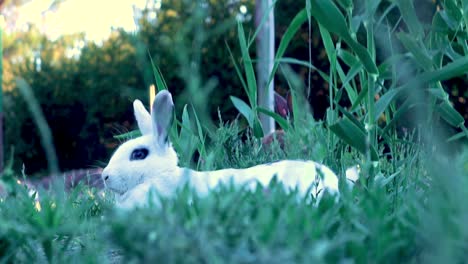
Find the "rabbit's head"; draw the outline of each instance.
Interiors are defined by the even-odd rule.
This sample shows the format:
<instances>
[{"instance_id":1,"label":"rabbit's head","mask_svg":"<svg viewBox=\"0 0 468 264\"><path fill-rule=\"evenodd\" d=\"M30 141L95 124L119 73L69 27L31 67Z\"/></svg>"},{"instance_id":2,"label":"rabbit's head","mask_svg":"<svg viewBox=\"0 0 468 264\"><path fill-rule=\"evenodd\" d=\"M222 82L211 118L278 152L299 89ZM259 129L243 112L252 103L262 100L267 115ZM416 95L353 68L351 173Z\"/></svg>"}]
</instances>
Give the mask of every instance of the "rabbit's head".
<instances>
[{"instance_id":1,"label":"rabbit's head","mask_svg":"<svg viewBox=\"0 0 468 264\"><path fill-rule=\"evenodd\" d=\"M177 166L178 160L177 155L169 141L168 134L169 130L172 125L174 116L174 106L171 95L168 91L164 90L157 94L153 103L151 114L147 112L140 100L135 100L133 104L135 117L142 136L128 141L122 144L116 151L111 158L108 165L103 169L102 176L106 187L115 192L122 195L136 186L142 183L150 181L161 182L162 186L178 170Z\"/></svg>"}]
</instances>

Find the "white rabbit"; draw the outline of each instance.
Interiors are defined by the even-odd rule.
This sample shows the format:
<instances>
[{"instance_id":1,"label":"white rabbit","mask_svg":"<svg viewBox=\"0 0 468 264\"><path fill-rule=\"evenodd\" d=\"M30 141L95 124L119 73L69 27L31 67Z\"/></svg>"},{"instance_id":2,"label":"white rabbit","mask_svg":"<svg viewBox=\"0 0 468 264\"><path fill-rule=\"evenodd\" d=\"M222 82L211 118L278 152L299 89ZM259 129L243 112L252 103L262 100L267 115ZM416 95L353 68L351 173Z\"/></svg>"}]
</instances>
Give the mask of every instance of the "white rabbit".
<instances>
[{"instance_id":1,"label":"white rabbit","mask_svg":"<svg viewBox=\"0 0 468 264\"><path fill-rule=\"evenodd\" d=\"M149 194L153 189L159 195L167 197L173 195L177 189L188 183L190 187L200 195L204 195L219 184L225 184L231 181L237 185L246 185L253 188L258 182L266 187L274 175L288 189L298 189L300 195L311 194L319 198L324 189L334 193L338 193L338 178L327 166L311 161L284 160L268 164L260 165L244 169L227 169L212 171L196 171L178 166L178 157L168 138L168 131L172 125L174 106L171 95L168 91L164 90L157 94L152 107L152 115L147 111L139 100L135 100L133 105L135 117L142 136L123 143L116 151L103 171L102 176L106 187L116 193L117 205L122 208L132 208L136 206L145 206L149 200ZM352 173L346 177L355 181L358 177Z\"/></svg>"}]
</instances>

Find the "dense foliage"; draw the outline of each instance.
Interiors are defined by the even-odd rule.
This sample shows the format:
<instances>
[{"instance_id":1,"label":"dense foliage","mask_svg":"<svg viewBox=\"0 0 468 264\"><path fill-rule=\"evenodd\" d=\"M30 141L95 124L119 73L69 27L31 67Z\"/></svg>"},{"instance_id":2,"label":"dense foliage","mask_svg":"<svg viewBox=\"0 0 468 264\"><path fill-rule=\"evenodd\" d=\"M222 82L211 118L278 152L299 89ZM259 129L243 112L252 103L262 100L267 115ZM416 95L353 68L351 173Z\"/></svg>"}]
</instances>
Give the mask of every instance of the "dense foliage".
<instances>
[{"instance_id":1,"label":"dense foliage","mask_svg":"<svg viewBox=\"0 0 468 264\"><path fill-rule=\"evenodd\" d=\"M164 73L176 96L189 89L182 76L201 76L200 84L210 79L212 84L210 91L217 87L211 96L208 90L196 97L189 98L187 93L182 95L179 106L196 98L211 99L209 104L199 101L193 102L201 114L216 116L218 107L229 118L234 118L236 114L233 110L232 105L223 103L228 94L242 95L224 41L235 48L235 19L241 4L246 4L252 13L252 1L242 1L225 8L225 1L215 1L209 5L208 12L198 12L198 5L191 1L163 1L156 20L149 20L144 14L140 20L140 31L136 34L125 32L118 30L100 45L84 42L84 36L67 36L55 41L50 41L32 26L29 31L16 33L5 37L5 67L4 84L6 152L14 151L15 168L20 168L24 163L28 174L46 169L46 162L41 148L39 134L23 99L16 88L14 77L22 77L30 84L51 128L62 170L94 166L102 166L101 161L105 161L118 142L111 137L131 129L133 122L130 102L136 98L148 101L148 88L154 81L149 54ZM183 67L186 62L196 60L196 55L204 61L196 61L195 65L203 65L195 75L194 69L185 68L186 74ZM190 48L180 45L188 45L194 41L198 42L199 47ZM196 39L192 32L206 33L201 39ZM251 13L245 24L252 28ZM195 50L185 55L182 50ZM76 54L77 49L81 49L80 55ZM195 25L203 28L195 30Z\"/></svg>"},{"instance_id":2,"label":"dense foliage","mask_svg":"<svg viewBox=\"0 0 468 264\"><path fill-rule=\"evenodd\" d=\"M259 188L252 193L235 186L223 186L214 190L206 197L201 198L194 195L189 188L182 188L173 198L163 199L161 207L124 212L113 209L111 194L81 185L69 192L65 191L60 178L49 191L39 190L39 199L35 200L23 185L18 185L11 170L7 169L2 179L10 195L0 201L0 257L2 261L20 263L30 262L61 263L65 262L136 263L160 262L179 263L221 262L226 263L335 263L345 261L364 263L422 262L426 263L463 262L467 257L468 230L464 224L468 219L466 203L460 202L466 198L468 187L468 152L453 161L441 161L441 156L427 153L422 146L409 146L403 142L396 145L401 154L394 160L400 165L398 173L390 175L391 164L380 159L381 171L373 184L366 186L364 180L351 191L342 188L341 198L336 203L333 196L325 195L318 206L297 198L294 193L286 193L278 182L273 182L266 188ZM220 125L214 136L219 142L209 155L215 157L213 166L228 167L235 163L242 166L276 159L270 153L258 150L258 140L253 138L246 142L237 137L236 125ZM295 131L287 142L292 146L282 155L302 157L319 157L309 149L297 149L302 131ZM303 129L315 135L307 139L320 141L325 132L320 124L313 123ZM353 151L341 160L340 166L347 167L360 155ZM231 159L217 151L233 154ZM318 147L327 148L321 143L316 143Z\"/></svg>"},{"instance_id":3,"label":"dense foliage","mask_svg":"<svg viewBox=\"0 0 468 264\"><path fill-rule=\"evenodd\" d=\"M101 46L85 43L81 56L67 58L65 50L39 35L34 43L41 43L40 63L27 61L8 66L31 84L53 130L60 130L69 141L53 133L57 149L67 146L76 151L91 151L78 159L84 163L99 156L98 145L107 144L115 120L130 129L132 121L130 99L147 97L146 87L155 78L158 88L165 87L163 77L172 92L176 92L177 120L170 137L179 155L181 165L206 170L230 167L244 167L280 159L311 159L326 164L342 177L346 168L356 164L360 165L360 179L352 191L342 186L339 200L326 194L318 206L297 198L295 193L286 193L275 180L266 187L249 193L238 186L222 186L211 191L207 197L198 197L188 188L181 188L174 197L163 198L161 206L125 212L113 209L111 194L82 185L65 192L60 179L48 190L39 189L38 196L26 188L16 168L10 164L2 174L0 190L4 196L0 200L0 257L3 262L116 262L149 263L153 262L316 263L464 263L468 256L468 205L464 200L468 194L468 151L463 143L468 135L463 116L452 107L447 91L461 99L460 77L466 78L468 62L466 3L448 0L435 3L440 6L419 13L411 1L378 1L314 0L283 7L288 1L278 1L277 13L296 8L286 20L278 15L279 33L276 66L279 90L287 88L291 92L292 114L290 121L273 115L285 131L283 148L276 142L266 146L254 135L258 127L252 121L261 110L250 99L256 96L252 63L255 57L249 45L253 31L249 23L233 25L228 21L210 28L210 21L224 21L222 16L234 16L240 2L235 2L233 9L208 9L222 1L182 1L162 1L161 14L156 20L141 21L141 32L136 35L118 32ZM12 81L6 102L9 144L22 147L12 162L21 162L28 156L39 164L40 148L31 117L24 110L29 106L21 101ZM305 110L300 95L316 89L315 85L307 85L308 73L302 67L315 69L310 79L326 85L323 92L329 106L323 121L318 122ZM227 95L239 97L235 109L227 107ZM59 153L63 169L70 159L65 152ZM242 114L235 122L226 122L238 109ZM212 116L217 104L223 106L220 117ZM219 44L225 40L234 55L231 61L227 47ZM308 50L312 46L316 57L309 61ZM13 139L24 133L24 142L16 143ZM309 42L307 31L310 23L313 37ZM446 141L458 143L454 149ZM146 55L148 49L154 64ZM183 106L190 101L194 107Z\"/></svg>"},{"instance_id":4,"label":"dense foliage","mask_svg":"<svg viewBox=\"0 0 468 264\"><path fill-rule=\"evenodd\" d=\"M56 41L49 41L33 27L26 32L20 32L5 37L4 49L4 90L6 151L14 153L15 168L20 168L24 163L28 174L44 170L46 166L38 132L23 100L15 87L14 77L22 77L31 85L51 128L62 170L95 166L102 166L117 143L112 137L132 128L133 121L129 102L135 98L148 99L147 87L155 81L149 55L160 69L172 92L177 95L179 114L185 103L192 104L203 121L212 129L211 119L217 120L218 109L225 120L232 120L238 113L229 100L229 96L246 97L228 49L232 50L235 61L239 62L240 55L235 18L243 20L245 32L249 35L253 34L253 1L231 2L227 6L225 1L212 1L203 9L197 8L196 1L182 1L163 1L156 19L149 19L144 13L139 20L140 30L136 35L121 31L117 31L101 45L84 42L82 35L66 36ZM302 24L298 33L293 36L283 57L304 61L311 61L315 68L310 70L304 65L292 64L293 69L305 83L306 90L315 118L323 118L326 109L330 104L329 83L322 78L322 72L327 72L330 66L316 21L310 20L311 34L309 38L309 23ZM278 46L293 17L306 4L301 1L278 1L276 9L276 42ZM444 85L458 110L466 116L466 78L446 80ZM390 2L383 1L378 7L381 13L390 6L387 19L401 30L405 28L398 11ZM430 17L435 13L435 5L426 1L418 3L418 17L425 23L430 23ZM277 74L276 90L283 94L289 92L288 81L283 74ZM340 97L340 104L349 106L350 100L346 97ZM382 61L384 52L378 46L377 60ZM243 15L239 12L240 5L246 5L248 12ZM357 4L355 14L360 14L362 7ZM365 34L358 30L358 36L365 38ZM81 56L76 55L77 49L81 49ZM255 56L251 47L251 56Z\"/></svg>"}]
</instances>

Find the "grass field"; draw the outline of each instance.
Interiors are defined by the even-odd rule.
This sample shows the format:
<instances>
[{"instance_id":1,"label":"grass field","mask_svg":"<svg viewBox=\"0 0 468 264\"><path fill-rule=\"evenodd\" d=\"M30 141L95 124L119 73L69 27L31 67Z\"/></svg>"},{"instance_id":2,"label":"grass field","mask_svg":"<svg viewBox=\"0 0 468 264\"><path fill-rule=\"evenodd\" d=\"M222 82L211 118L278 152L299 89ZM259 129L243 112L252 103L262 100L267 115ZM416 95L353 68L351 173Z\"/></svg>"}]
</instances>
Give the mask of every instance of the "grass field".
<instances>
[{"instance_id":1,"label":"grass field","mask_svg":"<svg viewBox=\"0 0 468 264\"><path fill-rule=\"evenodd\" d=\"M468 150L460 139L468 136L463 117L452 108L442 82L468 73L468 47L465 39L456 33L466 31L468 20L456 12L468 9L465 2L445 1L443 14L435 13L432 25L422 25L415 16L415 9L409 1L396 1L379 12L368 0L363 17L346 1L311 0L305 9L294 17L278 47L275 69L289 80L293 94L294 117L290 121L271 114L286 132L284 151L275 143L267 148L255 136L258 132L258 114L263 111L256 104L256 83L249 51L250 41L239 23L239 44L243 50L241 61L235 60L250 102L237 107L249 122L219 122L216 129L206 129L190 107L185 108L171 134L174 147L178 151L181 165L203 170L233 167L241 168L281 159L310 159L325 163L342 177L345 169L358 163L361 168L360 181L351 191L343 187L339 200L326 194L317 206L305 201L298 201L295 193L285 193L279 183L274 181L267 187L249 193L236 186L222 186L203 198L196 197L188 187L181 188L175 197L162 200L162 207L139 209L129 212L114 210L111 194L81 185L67 193L59 181L49 190L38 190L39 202L33 198L24 185L17 184L18 179L22 180L21 173L6 168L1 179L8 195L0 201L0 261L7 263L41 262L62 263L129 263L437 263L465 263L468 259L468 175ZM312 21L317 22L330 63L329 72L320 72L331 87L329 97L331 105L323 122L315 121L301 110L301 82L287 64L297 63L314 67L310 62L281 57L299 26ZM391 10L399 10L406 29L396 33L396 27L385 19ZM446 137L435 124L441 121L459 133ZM407 132L403 132L400 123L407 112L414 113ZM165 87L163 77L159 70L154 70L158 87ZM377 48L389 51L384 60L376 60ZM344 96L352 103L347 109L339 104ZM357 42L356 33L365 37L365 41ZM189 72L191 64L186 62L184 72ZM206 97L202 92L193 95ZM458 23L445 23L451 19Z\"/></svg>"},{"instance_id":2,"label":"grass field","mask_svg":"<svg viewBox=\"0 0 468 264\"><path fill-rule=\"evenodd\" d=\"M325 195L318 206L298 200L294 193L286 194L276 181L266 188L259 188L253 193L231 186L220 187L204 198L194 197L190 189L184 188L172 199L164 199L161 208L139 209L126 213L113 209L110 194L81 185L69 192L65 191L60 181L49 191L39 191L40 206L22 185L18 185L8 170L3 176L4 182L11 178L10 196L1 201L0 248L3 262L80 262L173 262L196 263L204 262L255 263L322 263L353 262L357 263L434 262L462 263L467 259L468 209L464 200L468 194L468 152L461 158L443 161L440 157L428 155L418 147L411 148L399 147L401 155L393 162L400 164L396 173L389 175L384 172L377 174L372 184L366 185L364 180L351 191L344 189L337 203L331 195ZM233 163L246 165L271 159L271 154L257 149L254 141L236 144L239 157ZM218 165L232 166L232 162L219 158ZM387 160L380 160L381 165L391 166ZM316 130L324 130L319 123ZM224 157L236 157L230 153Z\"/></svg>"}]
</instances>

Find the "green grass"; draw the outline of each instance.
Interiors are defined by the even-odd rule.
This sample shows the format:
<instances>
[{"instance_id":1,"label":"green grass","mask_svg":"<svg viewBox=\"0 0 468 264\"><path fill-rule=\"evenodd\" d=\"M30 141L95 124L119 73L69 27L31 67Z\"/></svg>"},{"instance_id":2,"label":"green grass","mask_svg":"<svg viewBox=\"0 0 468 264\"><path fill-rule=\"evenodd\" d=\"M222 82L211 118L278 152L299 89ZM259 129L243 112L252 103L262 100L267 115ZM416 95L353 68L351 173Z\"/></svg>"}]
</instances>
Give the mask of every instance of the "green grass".
<instances>
[{"instance_id":1,"label":"green grass","mask_svg":"<svg viewBox=\"0 0 468 264\"><path fill-rule=\"evenodd\" d=\"M446 14L436 13L430 25L421 25L409 1L395 1L381 10L368 1L363 7L366 16L360 16L349 1L312 0L292 21L280 43L274 70L284 76L293 92L294 120L275 119L287 131L284 151L276 143L270 148L262 147L257 114L264 111L256 106L255 77L249 52L251 42L239 24L239 44L242 48L242 62L235 65L249 99L249 104L234 99L244 119L228 123L221 118L216 128L201 122L193 107L185 107L170 135L179 154L181 165L204 170L231 167L244 167L280 159L310 159L327 164L342 177L345 169L358 163L361 167L361 180L353 190L343 188L338 202L326 194L317 207L306 201L299 201L294 193L285 193L277 182L272 182L268 188L247 192L235 186L222 186L202 198L197 197L187 188L180 189L175 197L163 200L160 208L139 209L126 213L113 210L111 195L80 185L68 194L58 182L51 190L39 190L41 209L23 186L16 184L18 173L6 168L1 179L9 195L0 201L0 262L67 262L222 263L464 263L468 257L468 204L464 201L468 195L468 150L464 145L456 151L446 151L446 141L459 140L468 135L463 121L448 101L442 81L466 74L468 49L462 35L456 35L467 28L466 20L455 11L467 8L461 3L445 1ZM312 62L283 58L284 51L302 23L317 21L330 64L329 71L319 73L330 85L330 107L323 122L314 121L308 114L301 114L302 81L287 64L297 64L316 69ZM197 72L183 76L198 103L205 99L209 80L204 87ZM407 32L396 33L389 16L399 9ZM445 122L459 133L449 139L442 137L434 123ZM414 112L413 128L406 134L400 132L399 125L407 112ZM191 72L192 60L185 52L180 52L181 72ZM160 86L165 86L161 71L153 63L155 77ZM387 55L377 61L377 46ZM346 97L352 106L345 108L341 104ZM320 9L332 11L332 21ZM186 32L194 31L188 22ZM358 41L357 35L363 36L365 41ZM194 153L200 157L194 161Z\"/></svg>"},{"instance_id":2,"label":"green grass","mask_svg":"<svg viewBox=\"0 0 468 264\"><path fill-rule=\"evenodd\" d=\"M294 193L285 193L278 182L273 182L265 189L259 188L254 192L248 192L233 186L224 186L201 198L197 197L187 188L180 190L174 198L163 200L160 208L140 209L127 213L114 210L110 196L81 185L67 194L59 182L49 191L39 190L41 210L37 210L34 199L30 197L24 186L16 184L12 175L4 175L2 179L7 180L11 195L0 202L0 250L3 261L27 262L32 261L59 263L68 262L131 262L198 263L202 262L261 263L334 263L347 260L359 263L431 262L448 261L452 263L462 262L467 256L468 229L465 224L468 220L468 209L464 201L468 192L468 152L456 160L435 162L417 147L411 149L400 143L397 162L402 171L389 181L384 170L371 186L358 185L351 192L344 189L338 203L329 195L325 195L318 207L297 199ZM221 127L216 134L220 141L224 137L226 145L220 149L231 152L233 159L219 158L212 166L245 166L278 158L257 150L254 136L246 142L235 136L225 136L229 132L235 132L235 125ZM353 152L344 156L342 160L351 163L359 153ZM324 130L320 124L313 124L311 129ZM301 152L302 157L313 155L313 152ZM391 162L383 161L387 168L391 170ZM257 159L251 162L251 157L256 155Z\"/></svg>"}]
</instances>

